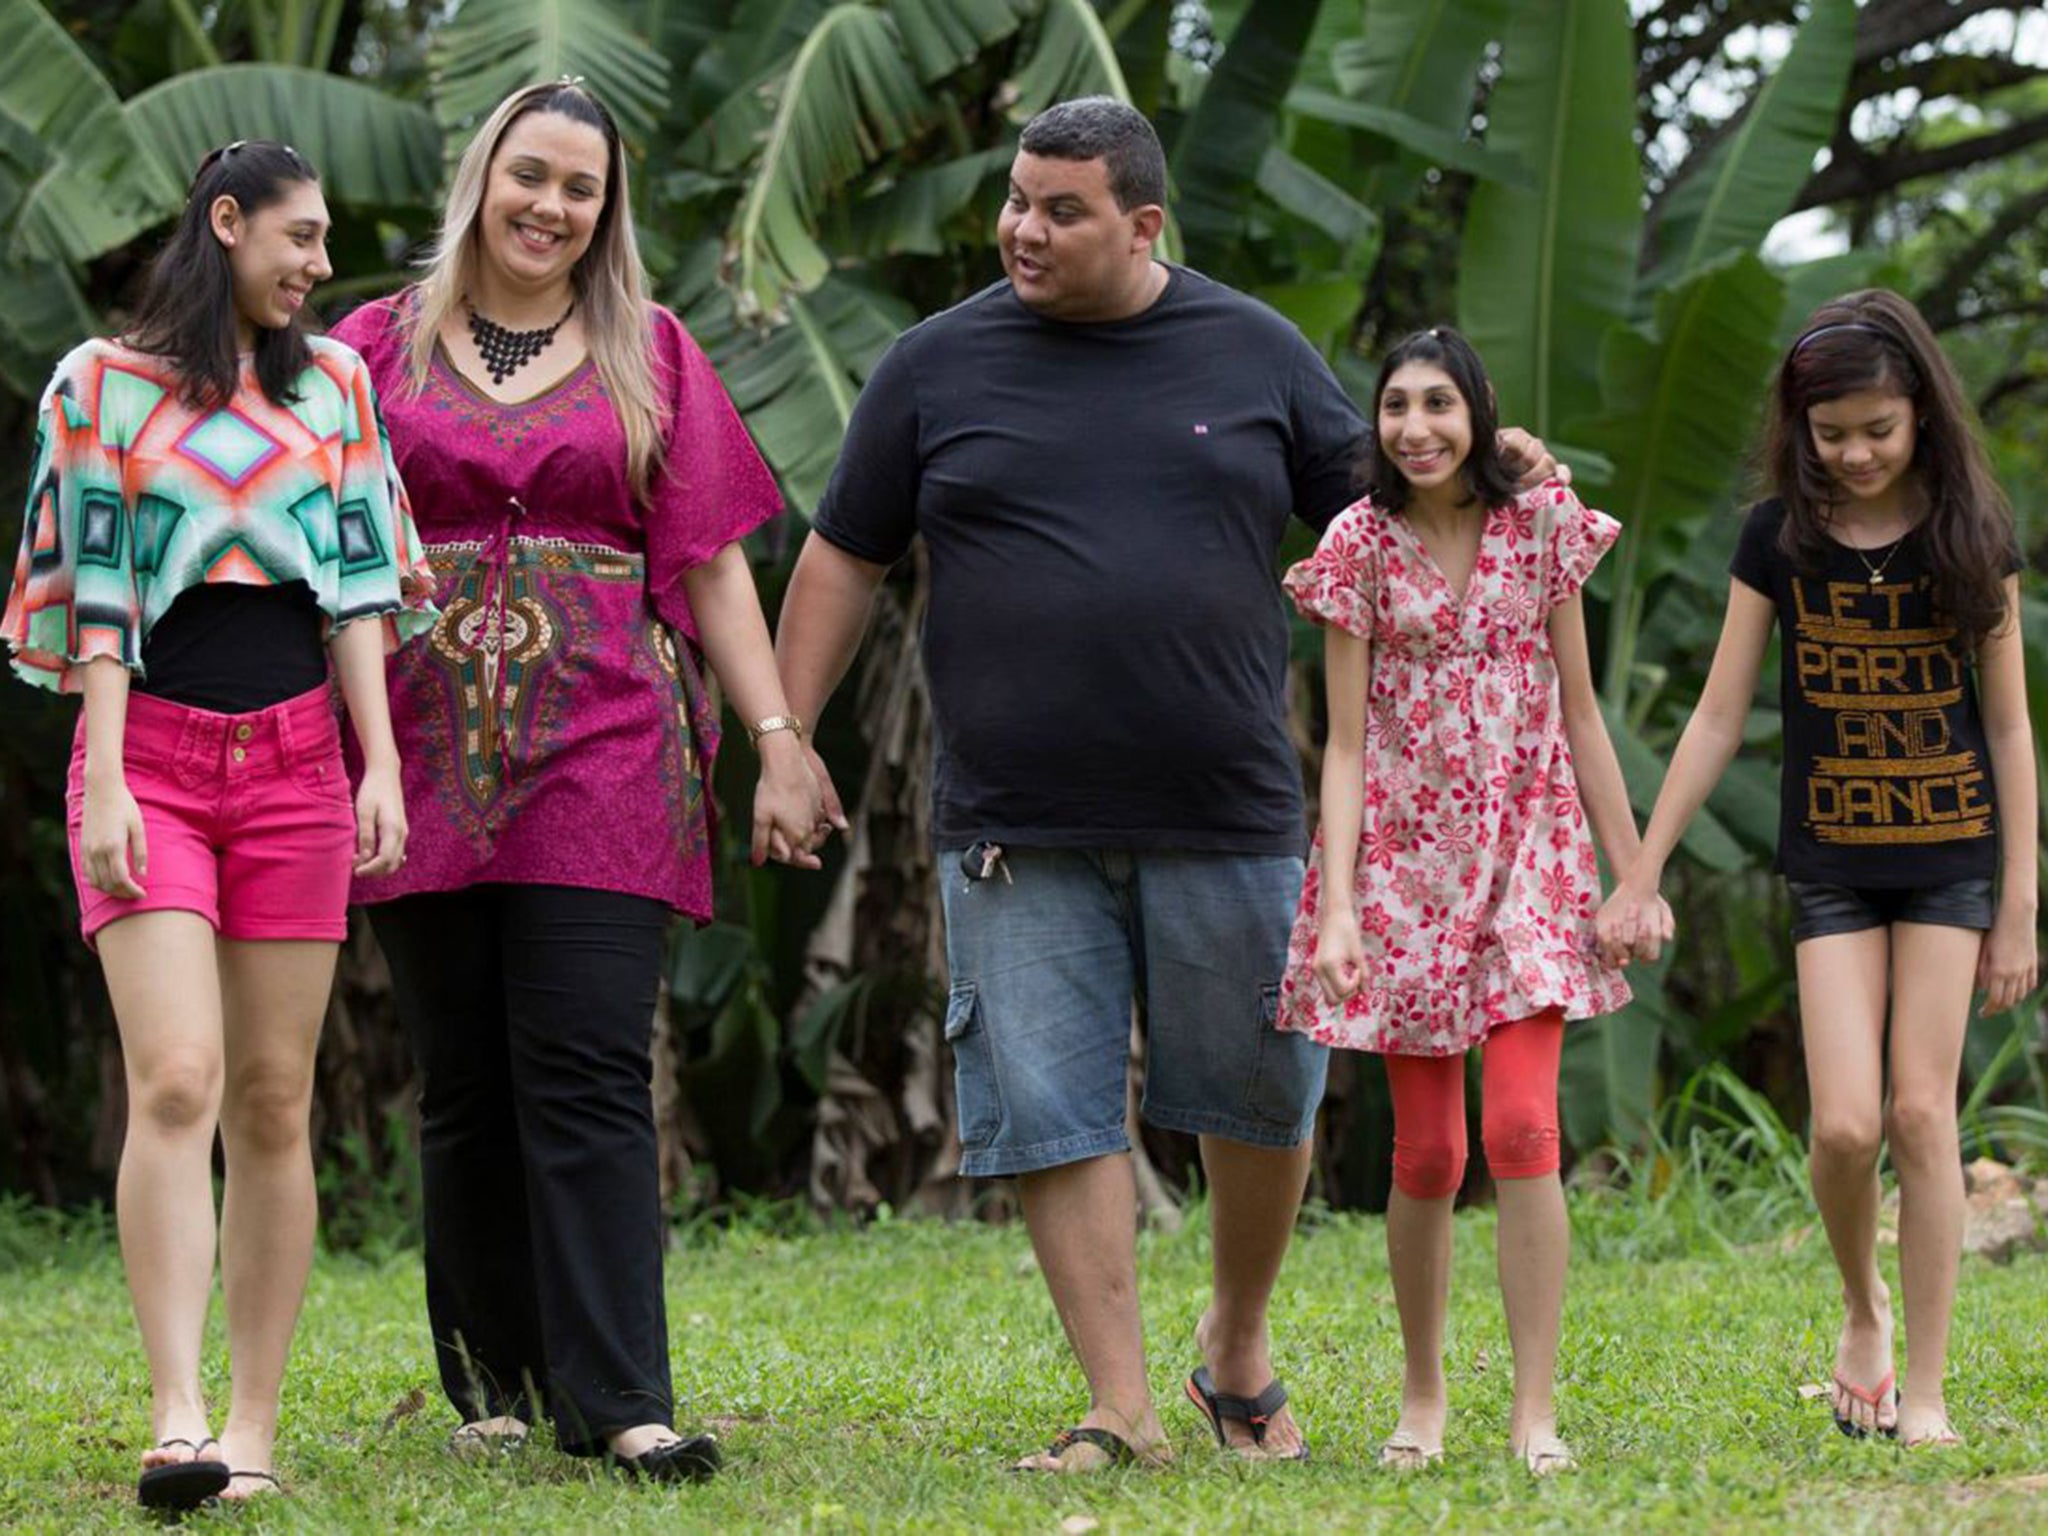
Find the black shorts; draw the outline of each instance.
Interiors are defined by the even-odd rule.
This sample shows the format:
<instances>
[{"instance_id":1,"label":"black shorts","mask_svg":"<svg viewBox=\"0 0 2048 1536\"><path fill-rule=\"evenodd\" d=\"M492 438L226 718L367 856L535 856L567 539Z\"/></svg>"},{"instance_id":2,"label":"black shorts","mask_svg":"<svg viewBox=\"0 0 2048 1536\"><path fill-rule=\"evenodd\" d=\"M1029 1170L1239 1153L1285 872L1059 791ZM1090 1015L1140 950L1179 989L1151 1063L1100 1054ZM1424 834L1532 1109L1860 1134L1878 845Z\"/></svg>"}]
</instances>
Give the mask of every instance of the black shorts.
<instances>
[{"instance_id":1,"label":"black shorts","mask_svg":"<svg viewBox=\"0 0 2048 1536\"><path fill-rule=\"evenodd\" d=\"M1901 922L1957 927L1982 931L1992 927L1994 916L1993 881L1985 877L1923 887L1887 888L1857 887L1787 880L1793 903L1793 938L1795 943L1828 935L1860 931Z\"/></svg>"}]
</instances>

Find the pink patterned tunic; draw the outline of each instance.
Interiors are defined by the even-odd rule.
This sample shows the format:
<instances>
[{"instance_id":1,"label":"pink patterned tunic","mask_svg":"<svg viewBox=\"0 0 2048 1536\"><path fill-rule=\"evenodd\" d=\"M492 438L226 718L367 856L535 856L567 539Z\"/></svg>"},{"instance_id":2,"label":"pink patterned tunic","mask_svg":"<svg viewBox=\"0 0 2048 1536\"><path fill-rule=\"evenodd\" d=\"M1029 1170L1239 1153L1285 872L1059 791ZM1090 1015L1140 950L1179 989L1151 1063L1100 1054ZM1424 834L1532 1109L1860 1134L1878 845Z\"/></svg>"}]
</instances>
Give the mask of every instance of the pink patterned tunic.
<instances>
[{"instance_id":1,"label":"pink patterned tunic","mask_svg":"<svg viewBox=\"0 0 2048 1536\"><path fill-rule=\"evenodd\" d=\"M651 336L657 383L669 412L666 473L645 503L627 484L624 431L592 363L519 405L498 404L472 389L438 349L423 389L412 390L399 319L403 295L355 311L332 332L362 353L376 383L394 452L441 595L442 616L430 634L393 657L388 675L410 830L407 864L393 876L355 882L354 900L370 902L491 882L556 884L649 896L702 921L712 914L705 786L718 739L717 715L704 685L683 576L781 509L775 485L707 360L672 313L655 308Z\"/></svg>"},{"instance_id":2,"label":"pink patterned tunic","mask_svg":"<svg viewBox=\"0 0 2048 1536\"><path fill-rule=\"evenodd\" d=\"M1463 1053L1500 1025L1558 1006L1570 1020L1615 1011L1630 999L1625 981L1596 956L1592 930L1600 893L1597 862L1571 762L1547 622L1552 608L1578 590L1621 531L1614 519L1587 509L1562 485L1548 483L1489 513L1468 590L1460 601L1404 518L1360 501L1333 520L1313 556L1290 569L1283 582L1303 614L1371 639L1361 831L1354 892L1364 944L1365 983L1346 1003L1331 1005L1313 974L1322 893L1319 828L1291 938L1277 1024L1325 1043L1387 1054L1437 1056Z\"/></svg>"}]
</instances>

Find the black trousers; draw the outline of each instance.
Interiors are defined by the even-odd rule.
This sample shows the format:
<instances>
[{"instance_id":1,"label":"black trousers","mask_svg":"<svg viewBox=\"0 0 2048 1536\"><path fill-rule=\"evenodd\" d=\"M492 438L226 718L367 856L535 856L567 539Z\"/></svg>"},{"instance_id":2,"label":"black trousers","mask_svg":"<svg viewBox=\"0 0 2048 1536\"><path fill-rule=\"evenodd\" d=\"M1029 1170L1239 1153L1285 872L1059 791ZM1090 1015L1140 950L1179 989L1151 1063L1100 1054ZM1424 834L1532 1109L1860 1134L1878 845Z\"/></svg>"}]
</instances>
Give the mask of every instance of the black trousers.
<instances>
[{"instance_id":1,"label":"black trousers","mask_svg":"<svg viewBox=\"0 0 2048 1536\"><path fill-rule=\"evenodd\" d=\"M392 971L395 1000L419 1069L427 1304L443 1387L464 1421L506 1415L552 1418L565 1451L601 1454L607 1431L672 1420L650 1049L668 909L654 899L557 886L484 886L375 904L368 915Z\"/></svg>"}]
</instances>

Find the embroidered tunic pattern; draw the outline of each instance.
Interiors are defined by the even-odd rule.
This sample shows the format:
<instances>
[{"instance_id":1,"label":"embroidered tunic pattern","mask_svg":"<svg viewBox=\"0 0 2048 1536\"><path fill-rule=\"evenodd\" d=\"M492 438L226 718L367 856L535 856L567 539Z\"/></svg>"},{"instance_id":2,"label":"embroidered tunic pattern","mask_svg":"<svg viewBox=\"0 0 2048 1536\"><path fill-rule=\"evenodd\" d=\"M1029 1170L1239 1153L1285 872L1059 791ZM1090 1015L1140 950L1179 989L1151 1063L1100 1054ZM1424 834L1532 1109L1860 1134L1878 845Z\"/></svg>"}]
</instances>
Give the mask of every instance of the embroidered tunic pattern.
<instances>
[{"instance_id":1,"label":"embroidered tunic pattern","mask_svg":"<svg viewBox=\"0 0 2048 1536\"><path fill-rule=\"evenodd\" d=\"M1623 978L1599 960L1592 927L1600 896L1597 860L1573 773L1547 625L1552 608L1578 590L1621 531L1613 519L1585 507L1553 481L1489 513L1463 599L1453 591L1405 519L1360 501L1333 520L1313 556L1288 570L1284 586L1304 614L1371 640L1360 844L1353 892L1364 946L1364 986L1342 1005L1328 1002L1313 973L1321 902L1321 829L1316 834L1281 991L1278 1025L1330 1044L1388 1054L1451 1055L1470 1049L1493 1028L1556 1006L1571 1020L1612 1012L1631 996Z\"/></svg>"},{"instance_id":2,"label":"embroidered tunic pattern","mask_svg":"<svg viewBox=\"0 0 2048 1536\"><path fill-rule=\"evenodd\" d=\"M555 884L650 896L701 920L712 915L706 786L719 735L717 713L704 680L683 575L779 511L777 490L708 361L670 312L654 310L651 341L665 421L666 463L652 495L636 498L627 479L623 427L589 362L531 400L507 405L478 393L438 348L422 388L412 389L400 324L403 296L359 309L336 329L360 348L382 387L397 457L418 510L427 553L448 597L431 636L392 659L389 682L411 828L406 866L392 876L356 882L355 900L373 901L488 882Z\"/></svg>"},{"instance_id":3,"label":"embroidered tunic pattern","mask_svg":"<svg viewBox=\"0 0 2048 1536\"><path fill-rule=\"evenodd\" d=\"M433 624L432 581L389 450L369 372L355 352L328 338L309 338L314 360L293 384L296 401L280 407L264 396L247 364L233 399L217 410L195 410L178 399L178 378L166 360L105 340L87 341L62 360L42 400L21 549L0 632L14 648L13 667L25 680L63 692L80 689L79 663L109 655L139 673L144 637L183 592L205 583L277 584L305 580L331 627L373 617L385 622L388 648Z\"/></svg>"}]
</instances>

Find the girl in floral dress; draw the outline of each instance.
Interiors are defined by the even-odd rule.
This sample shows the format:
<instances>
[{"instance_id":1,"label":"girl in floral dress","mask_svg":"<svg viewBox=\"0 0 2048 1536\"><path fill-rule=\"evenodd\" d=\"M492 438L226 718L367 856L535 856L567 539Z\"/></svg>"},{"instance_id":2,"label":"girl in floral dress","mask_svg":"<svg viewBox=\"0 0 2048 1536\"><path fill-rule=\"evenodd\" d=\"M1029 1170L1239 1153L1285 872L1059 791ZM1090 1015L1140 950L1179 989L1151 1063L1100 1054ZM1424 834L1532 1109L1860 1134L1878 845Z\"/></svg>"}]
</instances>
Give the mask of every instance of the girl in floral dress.
<instances>
[{"instance_id":1,"label":"girl in floral dress","mask_svg":"<svg viewBox=\"0 0 2048 1536\"><path fill-rule=\"evenodd\" d=\"M1556 1429L1551 1395L1570 1237L1559 1177L1557 1083L1564 1022L1618 1010L1631 994L1592 941L1601 885L1588 822L1613 868L1627 870L1639 848L1636 828L1594 691L1579 589L1620 530L1554 479L1518 496L1497 450L1494 397L1479 357L1458 333L1441 327L1406 338L1385 360L1377 383L1368 495L1334 519L1312 557L1288 571L1284 584L1303 613L1325 625L1329 731L1323 764L1320 825L1292 935L1278 1027L1384 1056L1395 1112L1394 1181L1387 1236L1406 1359L1401 1418L1381 1454L1386 1465L1415 1468L1441 1457L1447 1403L1442 1352L1454 1200L1465 1167L1464 1054L1483 1047L1483 1142L1499 1198L1499 1270L1516 1368L1510 1444L1539 1477L1574 1465Z\"/></svg>"}]
</instances>

